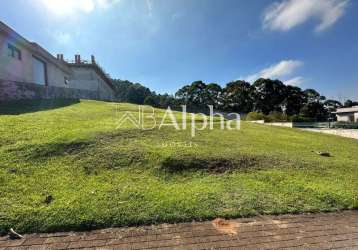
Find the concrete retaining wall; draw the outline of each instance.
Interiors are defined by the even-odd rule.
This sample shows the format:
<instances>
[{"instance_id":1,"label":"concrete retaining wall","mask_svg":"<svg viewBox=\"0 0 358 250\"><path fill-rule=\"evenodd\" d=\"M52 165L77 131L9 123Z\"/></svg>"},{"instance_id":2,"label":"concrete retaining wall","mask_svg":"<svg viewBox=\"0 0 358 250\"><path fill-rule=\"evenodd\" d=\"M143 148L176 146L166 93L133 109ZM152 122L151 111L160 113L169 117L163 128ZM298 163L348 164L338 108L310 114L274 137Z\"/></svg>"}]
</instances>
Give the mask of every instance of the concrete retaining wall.
<instances>
[{"instance_id":1,"label":"concrete retaining wall","mask_svg":"<svg viewBox=\"0 0 358 250\"><path fill-rule=\"evenodd\" d=\"M335 135L349 138L358 139L358 129L315 129L305 128L307 129L302 129L306 131L307 131L323 133Z\"/></svg>"},{"instance_id":2,"label":"concrete retaining wall","mask_svg":"<svg viewBox=\"0 0 358 250\"><path fill-rule=\"evenodd\" d=\"M103 79L100 75L98 75L94 69L90 67L72 67L73 74L71 76L70 80L69 87L77 89L81 89L93 91L98 91L99 95L99 99L105 99L112 100L116 97L114 97L114 92Z\"/></svg>"},{"instance_id":3,"label":"concrete retaining wall","mask_svg":"<svg viewBox=\"0 0 358 250\"><path fill-rule=\"evenodd\" d=\"M102 99L98 92L99 91L94 91L68 88L51 86L47 86L30 83L16 82L10 81L0 80L0 101L21 100L47 99L58 98L81 99L107 100L106 99Z\"/></svg>"},{"instance_id":4,"label":"concrete retaining wall","mask_svg":"<svg viewBox=\"0 0 358 250\"><path fill-rule=\"evenodd\" d=\"M271 122L269 123L265 123L265 125L277 126L286 127L292 128L293 127L293 123L291 122Z\"/></svg>"},{"instance_id":5,"label":"concrete retaining wall","mask_svg":"<svg viewBox=\"0 0 358 250\"><path fill-rule=\"evenodd\" d=\"M287 127L292 128L329 128L329 126L334 124L335 123L324 122L318 123L310 122L312 123L296 122L266 122L263 120L258 120L256 121L251 121L249 122L273 126Z\"/></svg>"},{"instance_id":6,"label":"concrete retaining wall","mask_svg":"<svg viewBox=\"0 0 358 250\"><path fill-rule=\"evenodd\" d=\"M265 124L265 121L263 120L257 120L253 121L250 121L248 122L260 124Z\"/></svg>"}]
</instances>

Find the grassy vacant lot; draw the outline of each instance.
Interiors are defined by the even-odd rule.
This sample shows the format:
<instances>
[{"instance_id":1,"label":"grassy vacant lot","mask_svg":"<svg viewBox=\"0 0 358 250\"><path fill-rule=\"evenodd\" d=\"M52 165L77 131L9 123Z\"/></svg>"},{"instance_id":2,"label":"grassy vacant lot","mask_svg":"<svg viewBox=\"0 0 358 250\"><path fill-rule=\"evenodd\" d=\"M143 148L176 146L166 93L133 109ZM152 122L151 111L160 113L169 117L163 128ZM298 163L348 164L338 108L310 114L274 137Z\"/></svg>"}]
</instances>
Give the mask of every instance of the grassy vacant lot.
<instances>
[{"instance_id":1,"label":"grassy vacant lot","mask_svg":"<svg viewBox=\"0 0 358 250\"><path fill-rule=\"evenodd\" d=\"M11 227L21 232L39 232L152 223L210 219L216 217L234 217L261 214L292 213L311 211L327 211L358 208L358 141L328 135L305 132L294 129L273 127L243 123L240 131L205 130L192 139L189 131L177 131L173 128L141 131L128 124L116 130L118 113L137 110L137 105L121 104L117 107L113 104L93 101L82 101L53 109L46 107L37 111L28 107L22 114L20 106L13 106L9 109L2 107L0 118L0 229L3 233ZM329 151L333 157L322 157L312 151ZM163 116L163 111L157 110L157 116ZM192 148L184 144L194 142ZM170 142L180 144L174 146Z\"/></svg>"}]
</instances>

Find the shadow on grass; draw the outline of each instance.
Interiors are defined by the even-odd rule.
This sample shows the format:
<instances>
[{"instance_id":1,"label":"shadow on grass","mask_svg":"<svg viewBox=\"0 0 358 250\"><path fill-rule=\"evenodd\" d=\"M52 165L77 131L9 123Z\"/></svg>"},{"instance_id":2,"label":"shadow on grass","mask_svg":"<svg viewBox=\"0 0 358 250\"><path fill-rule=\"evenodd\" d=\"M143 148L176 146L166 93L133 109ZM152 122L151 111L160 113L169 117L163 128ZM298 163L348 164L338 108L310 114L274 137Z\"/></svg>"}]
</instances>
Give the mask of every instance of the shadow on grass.
<instances>
[{"instance_id":1,"label":"shadow on grass","mask_svg":"<svg viewBox=\"0 0 358 250\"><path fill-rule=\"evenodd\" d=\"M22 114L48 110L60 108L75 104L80 102L80 100L78 99L43 99L41 100L24 100L12 101L0 102L0 115L18 115Z\"/></svg>"}]
</instances>

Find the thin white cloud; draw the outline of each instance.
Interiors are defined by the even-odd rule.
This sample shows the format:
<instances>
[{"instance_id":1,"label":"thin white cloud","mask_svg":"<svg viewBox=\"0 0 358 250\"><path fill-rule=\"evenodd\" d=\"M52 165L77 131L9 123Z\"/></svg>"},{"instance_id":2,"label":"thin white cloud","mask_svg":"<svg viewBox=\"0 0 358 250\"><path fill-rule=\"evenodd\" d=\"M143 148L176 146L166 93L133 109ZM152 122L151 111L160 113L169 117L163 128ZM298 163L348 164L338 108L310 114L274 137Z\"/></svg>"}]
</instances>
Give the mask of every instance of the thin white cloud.
<instances>
[{"instance_id":1,"label":"thin white cloud","mask_svg":"<svg viewBox=\"0 0 358 250\"><path fill-rule=\"evenodd\" d=\"M107 9L114 5L115 4L116 4L121 0L96 0L96 2L99 8L106 9Z\"/></svg>"},{"instance_id":2,"label":"thin white cloud","mask_svg":"<svg viewBox=\"0 0 358 250\"><path fill-rule=\"evenodd\" d=\"M254 74L252 74L246 77L245 80L249 82L252 82L260 78L268 78L275 79L280 78L291 75L291 74L301 66L303 65L303 62L302 62L298 60L283 60L278 63L270 66Z\"/></svg>"},{"instance_id":3,"label":"thin white cloud","mask_svg":"<svg viewBox=\"0 0 358 250\"><path fill-rule=\"evenodd\" d=\"M74 15L82 13L90 13L97 9L107 9L115 4L119 2L119 0L38 0L40 4L52 13L57 16L65 16Z\"/></svg>"},{"instance_id":4,"label":"thin white cloud","mask_svg":"<svg viewBox=\"0 0 358 250\"><path fill-rule=\"evenodd\" d=\"M315 29L318 32L322 31L332 26L344 13L350 0L282 0L284 1L274 3L265 11L263 25L265 29L285 31L289 30L311 19L318 19L319 22Z\"/></svg>"},{"instance_id":5,"label":"thin white cloud","mask_svg":"<svg viewBox=\"0 0 358 250\"><path fill-rule=\"evenodd\" d=\"M297 86L301 85L304 81L303 77L298 76L300 77L295 77L291 79L284 81L285 86L286 85Z\"/></svg>"}]
</instances>

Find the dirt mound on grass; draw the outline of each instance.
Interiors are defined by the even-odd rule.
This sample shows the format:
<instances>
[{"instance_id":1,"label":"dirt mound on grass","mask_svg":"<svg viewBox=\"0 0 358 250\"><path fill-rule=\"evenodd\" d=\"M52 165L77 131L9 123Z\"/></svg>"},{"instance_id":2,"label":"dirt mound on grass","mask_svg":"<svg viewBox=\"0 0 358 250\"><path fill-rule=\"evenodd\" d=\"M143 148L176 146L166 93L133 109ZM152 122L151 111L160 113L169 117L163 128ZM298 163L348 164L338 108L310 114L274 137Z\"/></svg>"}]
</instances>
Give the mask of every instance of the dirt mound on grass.
<instances>
[{"instance_id":1,"label":"dirt mound on grass","mask_svg":"<svg viewBox=\"0 0 358 250\"><path fill-rule=\"evenodd\" d=\"M58 142L54 143L36 144L31 144L23 146L18 148L10 149L8 151L15 154L19 157L22 157L28 160L35 160L46 159L51 157L76 154L89 146L93 145L93 142L87 141L75 141L73 142Z\"/></svg>"},{"instance_id":2,"label":"dirt mound on grass","mask_svg":"<svg viewBox=\"0 0 358 250\"><path fill-rule=\"evenodd\" d=\"M172 156L165 159L162 163L161 168L166 171L171 172L177 172L199 170L206 171L212 173L223 173L234 170L239 169L247 169L255 167L259 167L265 165L262 163L267 163L268 161L262 158L255 156L244 155L233 158L222 157L218 156L199 156L186 155L182 156Z\"/></svg>"}]
</instances>

